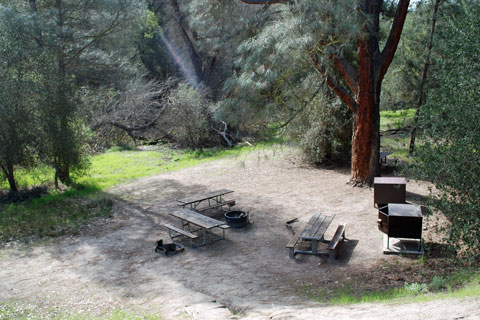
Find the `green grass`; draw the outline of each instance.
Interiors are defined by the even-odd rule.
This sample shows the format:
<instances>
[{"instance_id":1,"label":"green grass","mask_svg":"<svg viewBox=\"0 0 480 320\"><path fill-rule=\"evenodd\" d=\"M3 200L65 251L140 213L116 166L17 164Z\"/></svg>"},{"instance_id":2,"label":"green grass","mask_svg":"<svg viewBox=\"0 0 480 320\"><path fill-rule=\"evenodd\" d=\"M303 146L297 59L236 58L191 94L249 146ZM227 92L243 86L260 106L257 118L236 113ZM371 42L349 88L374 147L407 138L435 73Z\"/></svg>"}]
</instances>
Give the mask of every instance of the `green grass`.
<instances>
[{"instance_id":1,"label":"green grass","mask_svg":"<svg viewBox=\"0 0 480 320\"><path fill-rule=\"evenodd\" d=\"M343 287L330 291L324 288L318 289L308 286L301 288L301 293L309 299L318 302L324 302L337 305L364 303L395 302L412 302L429 301L441 299L476 297L480 297L480 271L468 268L459 270L445 278L435 277L429 284L425 283L405 283L403 288L393 288L385 290L377 290L366 292L356 292L349 284L344 284Z\"/></svg>"},{"instance_id":2,"label":"green grass","mask_svg":"<svg viewBox=\"0 0 480 320\"><path fill-rule=\"evenodd\" d=\"M410 138L408 135L398 135L394 137L387 137L385 136L381 138L381 150L392 151L393 153L389 158L393 157L399 159L403 161L407 161Z\"/></svg>"},{"instance_id":3,"label":"green grass","mask_svg":"<svg viewBox=\"0 0 480 320\"><path fill-rule=\"evenodd\" d=\"M411 124L414 118L415 112L417 110L413 109L397 110L393 111L387 110L380 112L380 130L384 130L398 128L402 128Z\"/></svg>"},{"instance_id":4,"label":"green grass","mask_svg":"<svg viewBox=\"0 0 480 320\"><path fill-rule=\"evenodd\" d=\"M55 237L70 234L75 234L82 227L94 219L111 216L112 202L111 197L101 192L109 187L138 178L160 173L194 166L200 163L230 156L238 156L256 150L268 148L275 142L258 143L255 147L242 146L230 149L213 148L200 151L182 151L170 149L164 146L152 151L130 150L115 150L91 157L88 171L73 176L74 185L63 192L53 191L47 195L19 204L0 204L0 242L20 240L28 240L47 237ZM37 181L47 181L53 177L53 173L48 170L39 170L34 172L19 172L19 180L29 183Z\"/></svg>"},{"instance_id":5,"label":"green grass","mask_svg":"<svg viewBox=\"0 0 480 320\"><path fill-rule=\"evenodd\" d=\"M107 188L133 179L147 176L167 171L171 171L194 166L200 163L217 159L228 156L236 156L256 150L264 149L276 144L276 141L259 143L252 147L245 146L235 147L230 149L214 148L193 151L177 150L173 150L165 146L161 146L157 150L147 151L123 149L115 148L110 151L90 157L88 170L78 173L74 173L72 176L77 189L70 191L70 196L76 193L75 190L83 194L101 191ZM21 169L16 172L16 178L19 187L28 187L48 182L53 183L54 172L51 168L44 167L28 171ZM0 189L8 189L7 181L1 181L0 185Z\"/></svg>"},{"instance_id":6,"label":"green grass","mask_svg":"<svg viewBox=\"0 0 480 320\"><path fill-rule=\"evenodd\" d=\"M390 156L401 160L405 162L409 162L408 155L408 151L410 139L410 135L409 132L404 132L389 136L385 134L381 136L381 150L390 151L395 152ZM412 124L415 113L415 109L405 109L407 110L385 111L380 111L380 130L382 131L392 129L399 129L407 127Z\"/></svg>"},{"instance_id":7,"label":"green grass","mask_svg":"<svg viewBox=\"0 0 480 320\"><path fill-rule=\"evenodd\" d=\"M115 151L106 153L92 157L90 167L86 175L79 177L75 179L77 183L97 186L99 190L103 190L111 186L142 177L148 176L162 172L171 171L194 166L203 162L210 161L228 156L237 156L256 149L264 148L269 144L260 144L254 148L248 147L238 147L230 149L226 149L216 148L192 151L177 151L169 149L165 147L154 151Z\"/></svg>"}]
</instances>

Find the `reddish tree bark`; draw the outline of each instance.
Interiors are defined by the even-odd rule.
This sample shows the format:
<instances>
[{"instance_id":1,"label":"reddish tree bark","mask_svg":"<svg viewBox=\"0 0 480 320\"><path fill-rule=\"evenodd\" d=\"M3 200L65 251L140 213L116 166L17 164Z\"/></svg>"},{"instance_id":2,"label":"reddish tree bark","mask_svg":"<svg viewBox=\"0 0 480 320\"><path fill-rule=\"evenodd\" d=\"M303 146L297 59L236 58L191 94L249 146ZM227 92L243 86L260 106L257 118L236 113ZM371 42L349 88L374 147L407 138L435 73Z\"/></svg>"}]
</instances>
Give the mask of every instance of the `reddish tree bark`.
<instances>
[{"instance_id":1,"label":"reddish tree bark","mask_svg":"<svg viewBox=\"0 0 480 320\"><path fill-rule=\"evenodd\" d=\"M366 26L358 40L358 65L357 70L347 61L341 57L334 56L330 57L336 69L347 85L348 89L326 74L324 66L322 66L314 48L310 50L310 56L317 70L326 78L326 82L334 91L348 106L354 114L352 145L352 183L372 184L373 178L379 174L380 122L379 108L380 102L381 83L392 61L396 51L408 10L409 0L400 0L397 9L390 33L382 52L379 51L379 38L378 40L380 11L383 0L358 0L359 9L371 19L371 23ZM260 4L289 3L285 0L271 1L267 0L239 0L248 4Z\"/></svg>"}]
</instances>

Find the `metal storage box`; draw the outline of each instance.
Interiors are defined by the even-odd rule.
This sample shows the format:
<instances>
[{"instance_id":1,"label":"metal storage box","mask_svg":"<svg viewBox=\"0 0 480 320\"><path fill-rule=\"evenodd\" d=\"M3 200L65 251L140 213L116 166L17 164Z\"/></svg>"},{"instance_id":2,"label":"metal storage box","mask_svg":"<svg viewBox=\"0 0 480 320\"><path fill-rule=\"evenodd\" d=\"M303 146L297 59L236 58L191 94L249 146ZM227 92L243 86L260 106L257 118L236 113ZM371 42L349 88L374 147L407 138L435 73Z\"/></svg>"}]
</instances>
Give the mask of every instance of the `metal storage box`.
<instances>
[{"instance_id":1,"label":"metal storage box","mask_svg":"<svg viewBox=\"0 0 480 320\"><path fill-rule=\"evenodd\" d=\"M374 205L376 204L379 208L384 206L390 203L406 203L406 179L403 177L374 177Z\"/></svg>"}]
</instances>

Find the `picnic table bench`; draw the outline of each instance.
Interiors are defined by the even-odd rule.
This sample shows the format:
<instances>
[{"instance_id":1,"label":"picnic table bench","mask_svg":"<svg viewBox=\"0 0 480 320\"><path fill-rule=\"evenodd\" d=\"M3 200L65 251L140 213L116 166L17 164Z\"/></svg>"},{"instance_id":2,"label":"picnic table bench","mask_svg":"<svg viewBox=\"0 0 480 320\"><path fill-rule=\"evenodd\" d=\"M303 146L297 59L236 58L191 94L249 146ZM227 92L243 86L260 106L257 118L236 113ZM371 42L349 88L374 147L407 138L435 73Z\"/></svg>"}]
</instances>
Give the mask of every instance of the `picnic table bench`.
<instances>
[{"instance_id":1,"label":"picnic table bench","mask_svg":"<svg viewBox=\"0 0 480 320\"><path fill-rule=\"evenodd\" d=\"M328 241L324 239L324 235L335 215L323 215L316 212L305 225L301 227L297 233L293 236L286 246L289 250L289 258L294 259L296 254L321 255L328 255L330 261L334 260L338 244L345 239L345 231L346 225L344 224L339 225L332 239ZM294 248L300 240L304 240L310 242L310 250L298 250ZM318 251L318 241L328 243L327 251Z\"/></svg>"},{"instance_id":2,"label":"picnic table bench","mask_svg":"<svg viewBox=\"0 0 480 320\"><path fill-rule=\"evenodd\" d=\"M226 189L221 189L202 194L187 197L185 198L175 200L180 203L178 205L184 207L189 206L193 210L200 212L202 212L210 209L214 209L219 207L228 206L230 210L230 208L235 205L235 200L226 200L222 197L227 194L233 193L234 191ZM206 202L207 202L207 206L199 207L200 204Z\"/></svg>"},{"instance_id":3,"label":"picnic table bench","mask_svg":"<svg viewBox=\"0 0 480 320\"><path fill-rule=\"evenodd\" d=\"M168 229L169 235L172 239L179 236L184 236L190 239L190 245L193 247L205 246L207 242L207 234L210 234L214 236L210 241L215 241L225 239L225 229L231 228L223 222L189 209L183 208L169 214L181 220L181 228L170 224L165 224L164 227ZM203 239L201 243L194 245L192 241L200 237L194 233L199 231L203 235ZM222 231L222 236L217 235L212 231L217 228Z\"/></svg>"}]
</instances>

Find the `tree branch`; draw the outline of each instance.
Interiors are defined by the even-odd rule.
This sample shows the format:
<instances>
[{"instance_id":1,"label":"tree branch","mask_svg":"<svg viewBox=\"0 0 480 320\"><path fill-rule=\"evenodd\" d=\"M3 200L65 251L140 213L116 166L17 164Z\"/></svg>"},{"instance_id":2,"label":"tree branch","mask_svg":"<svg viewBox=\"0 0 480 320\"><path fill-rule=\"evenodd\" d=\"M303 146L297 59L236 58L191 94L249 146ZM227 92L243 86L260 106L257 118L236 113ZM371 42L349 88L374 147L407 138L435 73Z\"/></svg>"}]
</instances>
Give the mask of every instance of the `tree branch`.
<instances>
[{"instance_id":1,"label":"tree branch","mask_svg":"<svg viewBox=\"0 0 480 320\"><path fill-rule=\"evenodd\" d=\"M339 58L332 55L330 58L333 60L335 67L340 74L345 80L347 84L355 95L358 91L358 77L357 72L353 67L347 60L343 58Z\"/></svg>"},{"instance_id":2,"label":"tree branch","mask_svg":"<svg viewBox=\"0 0 480 320\"><path fill-rule=\"evenodd\" d=\"M409 0L400 0L390 32L390 33L384 48L381 54L380 61L377 66L378 70L377 75L378 77L376 81L382 80L390 65L392 61L396 51L401 35L408 10Z\"/></svg>"},{"instance_id":3,"label":"tree branch","mask_svg":"<svg viewBox=\"0 0 480 320\"><path fill-rule=\"evenodd\" d=\"M154 125L155 123L160 117L166 108L164 106L158 113L153 120L152 120L146 124L139 126L131 127L127 125L122 124L119 122L111 120L103 121L98 123L91 127L92 130L96 130L104 125L111 125L119 128L129 133L146 129Z\"/></svg>"},{"instance_id":4,"label":"tree branch","mask_svg":"<svg viewBox=\"0 0 480 320\"><path fill-rule=\"evenodd\" d=\"M294 120L299 113L304 110L307 105L317 96L320 91L320 86L316 91L310 98L309 100L301 100L303 103L300 108L301 109L293 110L293 115L286 121L284 123L277 126L272 129L276 130L281 129L287 126L290 122Z\"/></svg>"},{"instance_id":5,"label":"tree branch","mask_svg":"<svg viewBox=\"0 0 480 320\"><path fill-rule=\"evenodd\" d=\"M111 24L98 34L91 37L93 38L93 39L77 51L74 55L70 57L68 61L65 62L65 67L69 65L70 63L74 61L74 59L81 55L82 53L100 39L113 31L116 27L120 25L120 23L116 23L119 21L120 16L120 12L117 12L115 17Z\"/></svg>"},{"instance_id":6,"label":"tree branch","mask_svg":"<svg viewBox=\"0 0 480 320\"><path fill-rule=\"evenodd\" d=\"M355 113L358 107L358 106L355 100L348 92L345 88L338 83L331 77L326 74L325 67L319 62L318 58L315 53L311 52L310 53L311 58L316 68L322 75L325 79L327 83L342 100L347 104L351 111Z\"/></svg>"}]
</instances>

